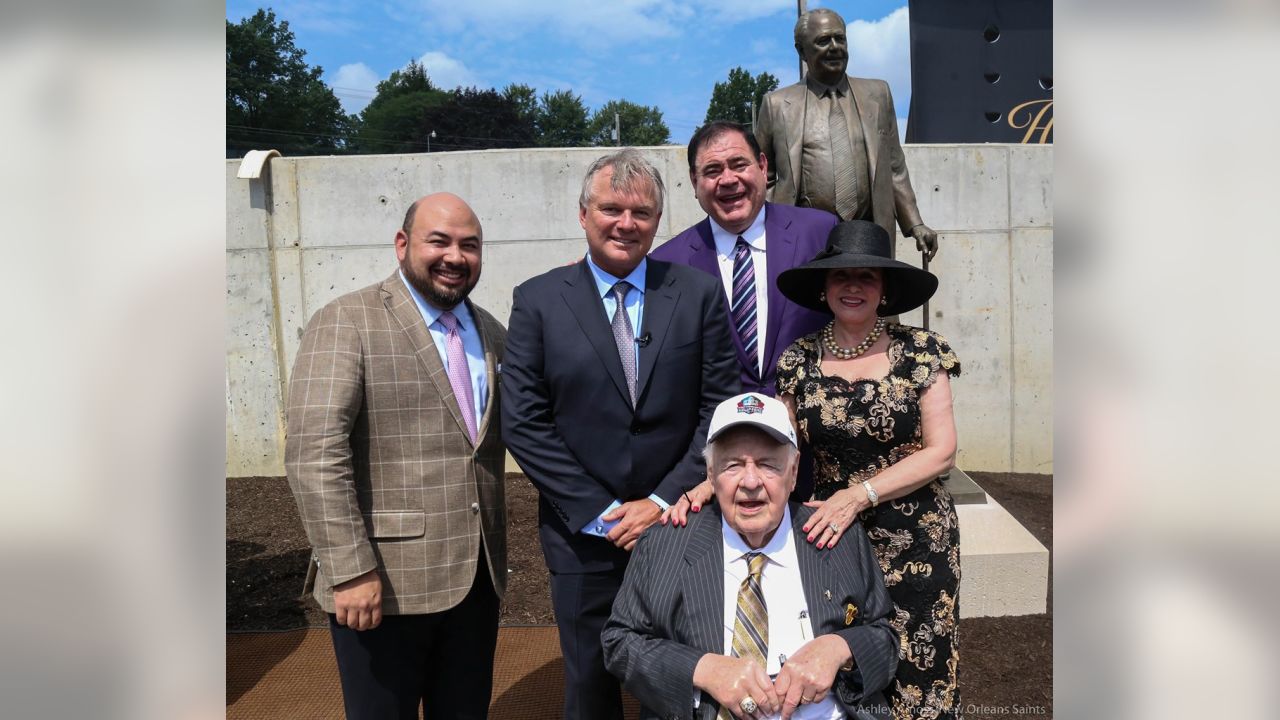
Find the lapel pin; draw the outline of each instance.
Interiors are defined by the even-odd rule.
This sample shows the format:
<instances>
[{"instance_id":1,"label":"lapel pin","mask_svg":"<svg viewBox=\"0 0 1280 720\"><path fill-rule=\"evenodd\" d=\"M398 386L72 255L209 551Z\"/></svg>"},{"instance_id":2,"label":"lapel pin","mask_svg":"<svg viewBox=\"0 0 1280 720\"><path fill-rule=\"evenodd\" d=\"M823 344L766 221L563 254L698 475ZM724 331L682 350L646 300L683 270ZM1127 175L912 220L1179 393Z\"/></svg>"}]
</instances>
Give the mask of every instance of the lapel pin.
<instances>
[{"instance_id":1,"label":"lapel pin","mask_svg":"<svg viewBox=\"0 0 1280 720\"><path fill-rule=\"evenodd\" d=\"M824 591L824 595L827 600L828 600L832 599L832 595L830 590L828 589Z\"/></svg>"},{"instance_id":2,"label":"lapel pin","mask_svg":"<svg viewBox=\"0 0 1280 720\"><path fill-rule=\"evenodd\" d=\"M851 603L846 605L845 614L845 625L848 626L852 624L858 614L858 609Z\"/></svg>"}]
</instances>

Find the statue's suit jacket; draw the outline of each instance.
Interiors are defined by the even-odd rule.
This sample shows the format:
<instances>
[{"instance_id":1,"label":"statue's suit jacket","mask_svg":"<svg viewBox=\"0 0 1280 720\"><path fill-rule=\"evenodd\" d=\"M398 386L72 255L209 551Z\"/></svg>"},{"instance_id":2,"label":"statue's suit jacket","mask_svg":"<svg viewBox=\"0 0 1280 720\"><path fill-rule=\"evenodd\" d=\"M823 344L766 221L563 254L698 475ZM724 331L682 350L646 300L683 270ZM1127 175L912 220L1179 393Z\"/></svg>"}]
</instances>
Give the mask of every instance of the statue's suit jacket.
<instances>
[{"instance_id":1,"label":"statue's suit jacket","mask_svg":"<svg viewBox=\"0 0 1280 720\"><path fill-rule=\"evenodd\" d=\"M318 568L314 597L327 612L334 612L332 586L377 568L382 584L384 614L420 614L444 611L463 601L475 578L482 536L493 587L501 599L507 580L504 451L499 432L500 402L497 369L502 361L506 334L501 324L482 308L467 302L483 344L488 390L486 410L478 425L478 445L472 444L435 343L398 272L384 281L333 300L313 317L303 334L290 382L287 409L286 470Z\"/></svg>"},{"instance_id":2,"label":"statue's suit jacket","mask_svg":"<svg viewBox=\"0 0 1280 720\"><path fill-rule=\"evenodd\" d=\"M719 706L704 692L697 710L693 710L693 672L700 658L707 653L724 654L724 603L722 515L713 503L701 512L691 515L687 527L653 526L640 539L602 636L607 667L642 704L641 718L715 718ZM833 549L820 550L808 542L801 527L814 510L795 503L790 505L793 540L815 637L835 633L848 643L856 664L852 672L838 672L833 692L851 717L873 717L888 711L880 691L890 683L897 667L899 639L887 621L894 608L884 585L884 577L860 523L853 524ZM846 622L850 604L858 611L852 622ZM858 710L858 705L879 710Z\"/></svg>"},{"instance_id":3,"label":"statue's suit jacket","mask_svg":"<svg viewBox=\"0 0 1280 720\"><path fill-rule=\"evenodd\" d=\"M776 366L778 358L795 339L820 329L831 317L808 309L789 301L777 288L776 281L779 273L810 261L824 247L830 230L839 221L836 216L821 210L766 203L762 210L765 214L768 301L769 309L761 351L765 360L763 372L749 362L737 333L731 332L741 376L742 391L776 395ZM673 238L651 253L651 257L694 267L712 275L723 287L710 220L705 219Z\"/></svg>"},{"instance_id":4,"label":"statue's suit jacket","mask_svg":"<svg viewBox=\"0 0 1280 720\"><path fill-rule=\"evenodd\" d=\"M868 155L868 166L871 177L871 205L874 223L882 226L893 239L895 217L905 236L911 228L922 222L899 139L896 115L888 84L882 80L847 77L857 107ZM778 203L795 204L800 180L805 103L810 91L803 81L770 93L764 97L755 126L755 135L768 161L768 199Z\"/></svg>"},{"instance_id":5,"label":"statue's suit jacket","mask_svg":"<svg viewBox=\"0 0 1280 720\"><path fill-rule=\"evenodd\" d=\"M706 477L701 453L711 415L720 401L738 392L737 370L729 337L728 313L719 282L692 268L650 259L647 265L642 322L636 336L648 339L638 353L636 404L633 409L615 339L587 262L554 269L515 288L503 372L503 436L512 454L539 492L540 538L551 573L598 573L624 567L630 555L605 539L579 532L614 500L638 500L655 493L671 504Z\"/></svg>"}]
</instances>

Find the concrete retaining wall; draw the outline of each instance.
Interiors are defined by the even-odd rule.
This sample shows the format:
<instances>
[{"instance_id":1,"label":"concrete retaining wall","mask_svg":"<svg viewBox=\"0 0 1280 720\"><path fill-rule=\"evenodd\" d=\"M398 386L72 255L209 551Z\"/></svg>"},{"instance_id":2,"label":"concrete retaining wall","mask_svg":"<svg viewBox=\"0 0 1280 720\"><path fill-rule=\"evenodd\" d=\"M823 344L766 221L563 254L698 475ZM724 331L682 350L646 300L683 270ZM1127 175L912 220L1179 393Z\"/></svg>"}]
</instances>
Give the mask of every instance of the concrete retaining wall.
<instances>
[{"instance_id":1,"label":"concrete retaining wall","mask_svg":"<svg viewBox=\"0 0 1280 720\"><path fill-rule=\"evenodd\" d=\"M387 156L275 158L261 181L237 179L238 160L226 162L227 234L227 476L283 475L283 399L288 376L305 322L330 299L385 278L396 268L392 239L410 202L424 194L448 189L469 201L483 222L485 237L483 276L472 298L502 320L509 315L512 287L527 278L579 258L586 248L577 218L577 198L585 169L603 150L589 148L510 150ZM930 145L905 148L923 218L940 233L941 251L929 267L942 281L930 305L931 327L949 338L963 364L963 376L953 384L960 444L959 465L968 470L1052 473L1052 147L1011 145ZM703 218L688 181L686 154L682 146L644 149L663 174L669 193L657 244ZM918 262L913 240L898 239L898 257ZM903 316L904 323L920 324L920 310Z\"/></svg>"}]
</instances>

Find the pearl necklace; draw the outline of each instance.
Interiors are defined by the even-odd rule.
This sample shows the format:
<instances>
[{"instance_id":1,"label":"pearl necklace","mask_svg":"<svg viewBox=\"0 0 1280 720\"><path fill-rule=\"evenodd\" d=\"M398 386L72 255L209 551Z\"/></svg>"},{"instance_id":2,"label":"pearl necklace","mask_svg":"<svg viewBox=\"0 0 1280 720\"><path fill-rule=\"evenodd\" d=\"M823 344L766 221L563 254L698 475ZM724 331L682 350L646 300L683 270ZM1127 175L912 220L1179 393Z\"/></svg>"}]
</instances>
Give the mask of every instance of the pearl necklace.
<instances>
[{"instance_id":1,"label":"pearl necklace","mask_svg":"<svg viewBox=\"0 0 1280 720\"><path fill-rule=\"evenodd\" d=\"M847 349L837 344L834 334L834 320L829 323L823 330L821 334L821 341L826 350L838 359L845 360L856 358L865 352L877 341L885 326L884 318L878 318L868 336L853 349Z\"/></svg>"}]
</instances>

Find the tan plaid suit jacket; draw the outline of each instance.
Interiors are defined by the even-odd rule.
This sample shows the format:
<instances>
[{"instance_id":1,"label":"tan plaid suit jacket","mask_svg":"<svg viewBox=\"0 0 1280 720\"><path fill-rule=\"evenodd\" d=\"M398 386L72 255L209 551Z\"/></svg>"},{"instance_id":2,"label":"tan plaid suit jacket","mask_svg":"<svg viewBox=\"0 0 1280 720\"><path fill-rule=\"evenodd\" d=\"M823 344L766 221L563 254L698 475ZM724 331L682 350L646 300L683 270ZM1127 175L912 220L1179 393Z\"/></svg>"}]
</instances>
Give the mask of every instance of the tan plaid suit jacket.
<instances>
[{"instance_id":1,"label":"tan plaid suit jacket","mask_svg":"<svg viewBox=\"0 0 1280 720\"><path fill-rule=\"evenodd\" d=\"M384 281L333 300L314 316L304 332L289 387L287 411L286 470L317 565L314 597L327 612L334 612L332 586L377 568L383 584L383 613L416 614L440 612L459 604L472 585L483 536L493 586L501 599L507 576L503 445L500 436L499 374L507 332L491 314L468 302L481 336L488 380L488 402L478 428L479 445L473 448L437 349L415 303L397 271Z\"/></svg>"}]
</instances>

